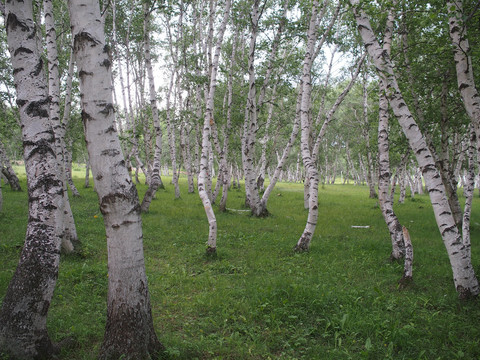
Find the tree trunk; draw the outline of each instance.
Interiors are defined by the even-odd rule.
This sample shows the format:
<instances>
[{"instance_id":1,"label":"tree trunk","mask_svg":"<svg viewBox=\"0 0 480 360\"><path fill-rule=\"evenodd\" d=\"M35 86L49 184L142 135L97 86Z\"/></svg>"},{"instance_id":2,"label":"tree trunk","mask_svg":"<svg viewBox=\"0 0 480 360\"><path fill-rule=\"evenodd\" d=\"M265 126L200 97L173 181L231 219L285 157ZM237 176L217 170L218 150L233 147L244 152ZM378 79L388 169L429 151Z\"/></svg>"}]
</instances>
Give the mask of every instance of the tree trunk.
<instances>
[{"instance_id":1,"label":"tree trunk","mask_svg":"<svg viewBox=\"0 0 480 360\"><path fill-rule=\"evenodd\" d=\"M261 13L259 6L260 0L254 0L252 7L251 18L251 30L248 61L249 89L245 112L245 119L243 128L242 143L242 162L245 179L246 205L252 210L252 214L259 217L268 215L267 213L261 212L260 201L257 185L254 163L255 136L257 125L258 105L256 96L256 86L255 67L254 63L255 57L256 41L258 33L258 26Z\"/></svg>"},{"instance_id":2,"label":"tree trunk","mask_svg":"<svg viewBox=\"0 0 480 360\"><path fill-rule=\"evenodd\" d=\"M66 92L64 102L64 110L62 122L62 126L59 128L61 136L63 140L62 144L64 153L64 165L65 171L66 181L72 192L74 197L81 196L78 190L74 184L72 177L72 155L71 151L72 143L70 140L69 146L66 146L65 140L65 135L66 129L71 119L70 115L71 109L71 104L72 82L74 71L74 66L73 45L70 52L69 65L66 82Z\"/></svg>"},{"instance_id":3,"label":"tree trunk","mask_svg":"<svg viewBox=\"0 0 480 360\"><path fill-rule=\"evenodd\" d=\"M230 177L227 160L228 158L229 144L229 140L232 118L233 89L233 78L236 62L237 41L233 41L232 54L228 79L227 84L227 91L228 95L227 100L227 122L226 129L224 135L223 151L223 155L225 159L225 168L220 169L223 173L222 178L223 182L222 191L222 195L219 206L219 210L223 212L226 211L226 205L228 196L229 180Z\"/></svg>"},{"instance_id":4,"label":"tree trunk","mask_svg":"<svg viewBox=\"0 0 480 360\"><path fill-rule=\"evenodd\" d=\"M388 102L385 93L387 84L385 79L381 76L379 94L379 113L378 136L379 182L378 184L379 194L378 196L381 210L390 234L392 246L392 251L389 259L396 260L405 256L405 245L404 236L406 228L401 225L393 209L393 197L389 193L390 178L391 176L390 170L389 149L389 125ZM390 54L392 38L394 16L393 11L389 11L386 29L384 37L384 42L383 49Z\"/></svg>"},{"instance_id":5,"label":"tree trunk","mask_svg":"<svg viewBox=\"0 0 480 360\"><path fill-rule=\"evenodd\" d=\"M67 253L74 252L74 245L78 240L75 224L69 201L66 183L65 154L65 143L64 138L65 132L60 120L60 78L58 66L58 62L57 39L53 14L53 5L52 0L44 0L45 25L47 49L48 71L48 88L50 104L49 105L49 113L50 119L55 135L55 148L59 171L59 175L64 186L64 196L63 209L64 218L62 219L63 227L61 236L62 240L62 250Z\"/></svg>"},{"instance_id":6,"label":"tree trunk","mask_svg":"<svg viewBox=\"0 0 480 360\"><path fill-rule=\"evenodd\" d=\"M138 194L127 170L114 123L115 114L112 99L111 66L98 4L95 0L70 0L69 11L80 83L82 118L84 123L85 135L101 211L104 217L108 255L108 271L107 319L104 339L100 352L100 359L142 359L157 358L164 349L158 340L154 330L143 253L142 227Z\"/></svg>"},{"instance_id":7,"label":"tree trunk","mask_svg":"<svg viewBox=\"0 0 480 360\"><path fill-rule=\"evenodd\" d=\"M205 210L209 225L209 234L207 244L207 254L216 253L217 224L216 219L209 196L211 192L207 190L206 183L208 182L207 175L209 163L208 158L208 153L211 148L211 144L209 139L211 128L215 124L214 115L214 96L216 88L216 81L221 47L230 11L231 1L227 0L225 6L223 20L218 32L217 41L215 48L215 52L210 69L210 76L209 89L206 104L202 138L202 149L200 167L200 172L198 176L198 191ZM210 12L210 17L214 16L214 9L211 5Z\"/></svg>"},{"instance_id":8,"label":"tree trunk","mask_svg":"<svg viewBox=\"0 0 480 360\"><path fill-rule=\"evenodd\" d=\"M470 220L471 212L472 208L473 194L475 182L475 157L476 135L472 125L470 132L470 140L468 150L468 166L467 177L464 191L465 199L465 203L462 222L462 234L463 242L466 248L466 256L471 258L471 243Z\"/></svg>"},{"instance_id":9,"label":"tree trunk","mask_svg":"<svg viewBox=\"0 0 480 360\"><path fill-rule=\"evenodd\" d=\"M401 286L405 286L413 280L413 247L408 230L405 226L402 226L402 230L405 247L405 253L404 272L400 282Z\"/></svg>"},{"instance_id":10,"label":"tree trunk","mask_svg":"<svg viewBox=\"0 0 480 360\"><path fill-rule=\"evenodd\" d=\"M89 177L90 179L90 160L88 159L88 155L87 153L86 168L85 179L84 186L85 188L89 188L90 186Z\"/></svg>"},{"instance_id":11,"label":"tree trunk","mask_svg":"<svg viewBox=\"0 0 480 360\"><path fill-rule=\"evenodd\" d=\"M479 285L471 262L466 253L466 248L451 212L445 189L435 165L432 155L421 132L410 111L399 88L389 56L380 46L370 25L370 21L363 11L357 8L358 0L349 0L354 7L354 12L359 32L376 68L377 72L384 75L387 83L386 88L386 94L390 104L414 153L427 185L437 224L449 257L453 273L455 287L461 298L466 298L478 295L480 291Z\"/></svg>"},{"instance_id":12,"label":"tree trunk","mask_svg":"<svg viewBox=\"0 0 480 360\"><path fill-rule=\"evenodd\" d=\"M306 174L305 182L309 184L309 197L308 201L309 209L307 222L304 230L295 247L295 251L308 251L316 227L318 216L318 193L319 177L316 165L310 150L310 122L309 115L311 103L311 70L314 58L314 53L317 31L317 23L318 1L313 1L312 10L307 37L307 44L303 67L301 82L302 96L300 109L301 129L301 149L303 162Z\"/></svg>"},{"instance_id":13,"label":"tree trunk","mask_svg":"<svg viewBox=\"0 0 480 360\"><path fill-rule=\"evenodd\" d=\"M162 131L159 118L156 99L157 97L153 73L153 69L151 60L150 37L150 20L151 14L147 7L147 3L144 3L144 42L145 64L147 69L149 84L150 104L155 132L155 146L152 170L148 188L141 203L141 212L147 212L158 188L164 188L160 174L162 147Z\"/></svg>"},{"instance_id":14,"label":"tree trunk","mask_svg":"<svg viewBox=\"0 0 480 360\"><path fill-rule=\"evenodd\" d=\"M21 253L19 263L4 297L0 315L0 352L8 357L21 359L52 358L56 351L46 330L47 315L57 278L61 244L60 231L64 198L62 183L55 154L55 138L49 119L49 101L43 68L43 62L39 52L33 15L32 2L8 1L5 5L7 38L13 67L22 132L29 204L29 215L25 243Z\"/></svg>"}]
</instances>

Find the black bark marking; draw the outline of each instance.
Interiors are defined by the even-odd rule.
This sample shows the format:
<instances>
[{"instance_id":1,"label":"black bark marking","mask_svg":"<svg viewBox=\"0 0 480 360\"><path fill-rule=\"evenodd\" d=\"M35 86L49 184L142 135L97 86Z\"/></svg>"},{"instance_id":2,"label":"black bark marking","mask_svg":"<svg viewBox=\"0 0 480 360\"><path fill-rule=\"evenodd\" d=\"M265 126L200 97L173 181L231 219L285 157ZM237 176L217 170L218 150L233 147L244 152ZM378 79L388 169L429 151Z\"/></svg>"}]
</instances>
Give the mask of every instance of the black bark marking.
<instances>
[{"instance_id":1,"label":"black bark marking","mask_svg":"<svg viewBox=\"0 0 480 360\"><path fill-rule=\"evenodd\" d=\"M46 98L41 100L35 101L30 102L26 109L26 112L29 116L34 117L41 117L48 118L49 114L48 109L49 101L48 97Z\"/></svg>"},{"instance_id":2,"label":"black bark marking","mask_svg":"<svg viewBox=\"0 0 480 360\"><path fill-rule=\"evenodd\" d=\"M105 104L103 109L99 112L107 116L111 113L109 112L114 112L114 107L112 103L108 103L106 104Z\"/></svg>"},{"instance_id":3,"label":"black bark marking","mask_svg":"<svg viewBox=\"0 0 480 360\"><path fill-rule=\"evenodd\" d=\"M28 141L24 141L23 143L24 147L30 146L34 148L26 155L26 159L27 161L37 154L39 154L43 156L49 153L53 155L55 158L55 152L52 145L53 141L53 132L51 132L51 137L52 141L49 141L45 139L40 139L40 140L36 142Z\"/></svg>"},{"instance_id":4,"label":"black bark marking","mask_svg":"<svg viewBox=\"0 0 480 360\"><path fill-rule=\"evenodd\" d=\"M24 68L22 67L18 68L16 68L13 70L13 74L14 76L18 73L24 70Z\"/></svg>"},{"instance_id":5,"label":"black bark marking","mask_svg":"<svg viewBox=\"0 0 480 360\"><path fill-rule=\"evenodd\" d=\"M459 90L460 92L464 90L465 89L469 88L470 86L470 85L466 83L463 83L459 85Z\"/></svg>"},{"instance_id":6,"label":"black bark marking","mask_svg":"<svg viewBox=\"0 0 480 360\"><path fill-rule=\"evenodd\" d=\"M117 191L118 192L113 192L101 198L100 205L100 210L104 216L107 214L107 209L111 206L118 202L126 202L133 205L131 210L127 213L130 214L134 213L136 214L140 214L140 205L138 199L138 194L135 186L133 185L127 189L123 192Z\"/></svg>"},{"instance_id":7,"label":"black bark marking","mask_svg":"<svg viewBox=\"0 0 480 360\"><path fill-rule=\"evenodd\" d=\"M29 26L28 26L23 22L19 20L15 14L9 12L6 23L6 26L7 34L10 30L14 31L19 27L21 31L25 32L30 30Z\"/></svg>"},{"instance_id":8,"label":"black bark marking","mask_svg":"<svg viewBox=\"0 0 480 360\"><path fill-rule=\"evenodd\" d=\"M79 73L79 77L82 78L85 76L92 76L93 74L93 72L87 72L83 70L80 70Z\"/></svg>"},{"instance_id":9,"label":"black bark marking","mask_svg":"<svg viewBox=\"0 0 480 360\"><path fill-rule=\"evenodd\" d=\"M446 227L442 232L442 236L447 233L450 232L455 232L455 230L458 230L456 226L457 225L452 225L454 226Z\"/></svg>"},{"instance_id":10,"label":"black bark marking","mask_svg":"<svg viewBox=\"0 0 480 360\"><path fill-rule=\"evenodd\" d=\"M113 125L111 126L105 130L105 133L109 134L114 133L116 133L116 130L114 126Z\"/></svg>"},{"instance_id":11,"label":"black bark marking","mask_svg":"<svg viewBox=\"0 0 480 360\"><path fill-rule=\"evenodd\" d=\"M105 66L107 70L108 69L109 69L111 65L111 63L109 59L104 59L104 60L101 64L101 66Z\"/></svg>"},{"instance_id":12,"label":"black bark marking","mask_svg":"<svg viewBox=\"0 0 480 360\"><path fill-rule=\"evenodd\" d=\"M25 47L20 47L16 49L14 53L14 56L16 56L23 53L24 54L32 54L33 52L32 50Z\"/></svg>"},{"instance_id":13,"label":"black bark marking","mask_svg":"<svg viewBox=\"0 0 480 360\"><path fill-rule=\"evenodd\" d=\"M25 105L28 101L23 99L18 99L18 97L16 102L19 107L21 107Z\"/></svg>"},{"instance_id":14,"label":"black bark marking","mask_svg":"<svg viewBox=\"0 0 480 360\"><path fill-rule=\"evenodd\" d=\"M32 72L30 72L30 74L32 77L36 77L40 74L43 69L43 60L40 58L37 64Z\"/></svg>"},{"instance_id":15,"label":"black bark marking","mask_svg":"<svg viewBox=\"0 0 480 360\"><path fill-rule=\"evenodd\" d=\"M87 112L83 111L82 110L81 116L84 123L86 123L86 121L93 120L93 119Z\"/></svg>"},{"instance_id":16,"label":"black bark marking","mask_svg":"<svg viewBox=\"0 0 480 360\"><path fill-rule=\"evenodd\" d=\"M87 32L81 32L77 34L76 33L74 40L74 47L76 51L79 51L89 45L93 47L97 45L101 43L94 38Z\"/></svg>"},{"instance_id":17,"label":"black bark marking","mask_svg":"<svg viewBox=\"0 0 480 360\"><path fill-rule=\"evenodd\" d=\"M106 149L108 150L103 150L101 153L102 156L111 156L113 157L119 155L120 153L121 152L116 149Z\"/></svg>"}]
</instances>

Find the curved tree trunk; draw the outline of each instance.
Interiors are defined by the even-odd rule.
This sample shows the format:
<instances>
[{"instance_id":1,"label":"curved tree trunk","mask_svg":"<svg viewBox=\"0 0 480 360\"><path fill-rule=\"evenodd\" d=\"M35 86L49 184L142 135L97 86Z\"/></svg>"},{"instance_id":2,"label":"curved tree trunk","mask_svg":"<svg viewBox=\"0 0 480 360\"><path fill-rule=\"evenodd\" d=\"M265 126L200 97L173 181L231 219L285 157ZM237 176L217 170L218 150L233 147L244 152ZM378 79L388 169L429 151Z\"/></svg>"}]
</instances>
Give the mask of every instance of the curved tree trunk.
<instances>
[{"instance_id":1,"label":"curved tree trunk","mask_svg":"<svg viewBox=\"0 0 480 360\"><path fill-rule=\"evenodd\" d=\"M7 39L13 67L22 132L29 204L29 216L24 247L21 253L19 263L5 295L0 313L0 353L17 359L52 358L55 350L47 331L47 315L58 274L61 242L60 233L64 195L55 153L55 138L49 119L49 101L42 59L39 53L31 1L7 1L6 6L6 21Z\"/></svg>"},{"instance_id":2,"label":"curved tree trunk","mask_svg":"<svg viewBox=\"0 0 480 360\"><path fill-rule=\"evenodd\" d=\"M139 359L156 358L164 349L158 340L154 330L143 253L142 227L138 194L126 167L119 140L114 124L114 109L112 101L110 60L105 41L104 29L100 19L100 10L95 0L69 0L69 8L74 46L80 82L81 102L86 141L95 180L95 186L104 220L107 241L108 259L108 277L107 318L105 334L100 353L100 359Z\"/></svg>"}]
</instances>

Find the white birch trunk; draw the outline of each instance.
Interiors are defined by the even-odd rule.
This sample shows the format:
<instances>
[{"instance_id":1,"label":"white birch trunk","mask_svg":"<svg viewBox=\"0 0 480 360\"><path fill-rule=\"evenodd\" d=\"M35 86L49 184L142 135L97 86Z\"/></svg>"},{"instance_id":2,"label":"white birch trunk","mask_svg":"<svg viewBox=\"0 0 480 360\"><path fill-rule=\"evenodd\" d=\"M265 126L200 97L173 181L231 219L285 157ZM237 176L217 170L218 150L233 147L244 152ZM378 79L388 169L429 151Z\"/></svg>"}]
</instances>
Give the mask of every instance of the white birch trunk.
<instances>
[{"instance_id":1,"label":"white birch trunk","mask_svg":"<svg viewBox=\"0 0 480 360\"><path fill-rule=\"evenodd\" d=\"M230 64L230 68L227 85L228 90L227 91L228 95L227 100L227 123L226 130L224 134L223 155L226 160L228 159L229 144L229 140L232 118L233 89L233 77L236 64L236 60L237 42L234 40L232 50L232 55ZM226 211L226 205L228 196L229 180L230 176L228 169L228 164L225 160L226 167L220 170L223 172L222 178L223 182L222 191L222 196L219 205L219 210L223 212ZM238 37L238 32L236 34Z\"/></svg>"},{"instance_id":2,"label":"white birch trunk","mask_svg":"<svg viewBox=\"0 0 480 360\"><path fill-rule=\"evenodd\" d=\"M214 115L214 96L216 88L216 80L220 54L221 46L224 34L227 24L231 5L231 1L227 0L225 6L223 19L218 32L217 41L211 67L209 89L206 103L202 139L202 151L200 165L200 172L198 176L198 191L205 210L209 225L209 234L207 244L207 254L212 254L216 253L217 224L216 219L209 196L211 192L206 188L208 165L209 167L208 150L212 147L209 139L211 127L215 124ZM212 6L210 16L213 16L214 10Z\"/></svg>"},{"instance_id":3,"label":"white birch trunk","mask_svg":"<svg viewBox=\"0 0 480 360\"><path fill-rule=\"evenodd\" d=\"M55 135L55 150L58 163L59 175L64 187L63 218L61 221L63 225L62 233L60 236L62 239L62 251L66 253L72 253L74 250L74 243L78 241L75 224L69 201L66 183L65 154L64 129L60 121L60 77L58 67L57 39L53 14L53 7L52 0L44 0L44 11L46 38L48 67L48 88L50 104L49 109L49 116Z\"/></svg>"},{"instance_id":4,"label":"white birch trunk","mask_svg":"<svg viewBox=\"0 0 480 360\"><path fill-rule=\"evenodd\" d=\"M260 198L258 192L255 169L254 160L255 136L257 128L257 117L258 113L257 109L256 88L255 66L254 64L255 56L256 40L258 32L258 26L260 15L259 0L254 0L251 15L251 30L248 61L249 83L249 89L246 106L242 140L242 161L245 180L246 204L251 209L254 216L266 216L266 213L260 213Z\"/></svg>"},{"instance_id":5,"label":"white birch trunk","mask_svg":"<svg viewBox=\"0 0 480 360\"><path fill-rule=\"evenodd\" d=\"M405 256L405 245L403 228L398 219L393 208L393 193L389 193L390 180L391 176L390 170L389 147L389 124L388 101L385 94L386 88L386 79L381 76L379 91L379 113L378 136L378 164L379 170L378 195L381 211L390 234L392 249L390 257L391 260L396 260ZM392 10L390 10L388 16L384 39L383 50L390 54L392 39L394 15ZM394 192L395 182L391 187Z\"/></svg>"},{"instance_id":6,"label":"white birch trunk","mask_svg":"<svg viewBox=\"0 0 480 360\"><path fill-rule=\"evenodd\" d=\"M162 137L163 135L160 123L156 98L157 98L151 59L150 38L150 19L151 15L147 8L146 2L144 5L144 43L145 63L147 70L149 85L149 94L150 104L155 132L155 142L153 162L150 181L148 182L149 186L145 194L141 204L141 212L147 212L158 188L164 188L161 178L160 172L162 149Z\"/></svg>"},{"instance_id":7,"label":"white birch trunk","mask_svg":"<svg viewBox=\"0 0 480 360\"><path fill-rule=\"evenodd\" d=\"M8 43L12 64L22 131L25 167L27 180L29 215L25 240L18 265L4 297L0 313L0 353L8 357L21 359L52 358L56 352L47 332L47 315L57 278L60 255L61 240L60 234L64 196L55 151L55 137L49 118L49 101L42 60L38 45L31 1L8 1L5 5L5 22Z\"/></svg>"},{"instance_id":8,"label":"white birch trunk","mask_svg":"<svg viewBox=\"0 0 480 360\"><path fill-rule=\"evenodd\" d=\"M404 272L402 277L400 281L400 286L405 286L409 284L413 279L413 247L408 230L405 226L402 226L402 232L405 245L405 255Z\"/></svg>"},{"instance_id":9,"label":"white birch trunk","mask_svg":"<svg viewBox=\"0 0 480 360\"><path fill-rule=\"evenodd\" d=\"M103 359L125 358L130 359L140 359L158 356L164 350L157 338L154 330L143 254L142 225L137 191L128 173L114 123L115 114L112 98L111 66L98 4L95 0L70 0L69 11L80 85L82 116L84 126L86 142L95 181L95 186L104 220L107 241L108 259L108 276L107 317L105 334L99 357Z\"/></svg>"},{"instance_id":10,"label":"white birch trunk","mask_svg":"<svg viewBox=\"0 0 480 360\"><path fill-rule=\"evenodd\" d=\"M305 182L309 184L309 197L308 201L309 209L307 221L305 228L295 247L295 251L308 251L316 227L318 216L318 191L319 177L315 162L310 150L310 122L309 115L311 103L311 70L314 58L314 52L317 33L317 24L318 1L313 1L312 10L307 37L307 44L303 67L301 83L302 91L302 97L300 110L301 126L301 149L303 162L306 174Z\"/></svg>"},{"instance_id":11,"label":"white birch trunk","mask_svg":"<svg viewBox=\"0 0 480 360\"><path fill-rule=\"evenodd\" d=\"M362 94L363 98L363 112L362 116L363 124L363 129L362 134L364 138L366 145L367 169L366 178L367 184L369 187L369 198L377 198L377 195L375 191L373 163L370 147L369 125L368 116L368 104L367 81L367 76L365 73L363 81L363 90Z\"/></svg>"},{"instance_id":12,"label":"white birch trunk","mask_svg":"<svg viewBox=\"0 0 480 360\"><path fill-rule=\"evenodd\" d=\"M460 233L456 225L449 206L445 188L442 182L427 144L406 103L399 88L390 59L380 46L370 25L369 20L363 11L357 8L358 0L349 0L353 6L358 29L368 52L379 73L384 74L387 82L386 94L390 104L414 153L427 185L436 220L449 257L453 273L455 287L461 298L469 297L478 295L480 291L479 285Z\"/></svg>"},{"instance_id":13,"label":"white birch trunk","mask_svg":"<svg viewBox=\"0 0 480 360\"><path fill-rule=\"evenodd\" d=\"M464 189L465 203L463 215L462 228L462 237L466 250L466 254L471 260L471 243L470 220L472 207L473 195L475 183L475 164L476 136L475 132L472 125L470 133L470 140L468 150L468 168L466 182Z\"/></svg>"}]
</instances>

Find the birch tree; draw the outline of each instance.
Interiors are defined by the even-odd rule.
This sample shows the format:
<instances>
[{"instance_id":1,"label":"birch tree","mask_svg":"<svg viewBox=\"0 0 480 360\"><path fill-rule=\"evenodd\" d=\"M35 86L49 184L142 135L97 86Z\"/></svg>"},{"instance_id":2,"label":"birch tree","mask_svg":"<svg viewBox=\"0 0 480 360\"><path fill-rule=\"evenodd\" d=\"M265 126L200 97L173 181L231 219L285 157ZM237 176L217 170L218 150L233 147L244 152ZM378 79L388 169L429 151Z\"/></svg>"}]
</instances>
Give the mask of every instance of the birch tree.
<instances>
[{"instance_id":1,"label":"birch tree","mask_svg":"<svg viewBox=\"0 0 480 360\"><path fill-rule=\"evenodd\" d=\"M379 113L378 136L378 164L379 170L378 197L381 210L390 234L392 246L392 250L390 258L394 260L404 257L405 253L404 231L393 209L393 199L389 195L389 190L391 174L390 172L389 139L389 122L388 101L386 97L386 79L380 75L379 96ZM383 42L383 50L390 55L391 49L394 21L394 14L393 9L390 9L388 14L386 27Z\"/></svg>"},{"instance_id":2,"label":"birch tree","mask_svg":"<svg viewBox=\"0 0 480 360\"><path fill-rule=\"evenodd\" d=\"M69 11L80 85L82 115L88 151L101 211L103 215L106 233L108 256L108 270L107 320L104 338L100 353L100 359L145 359L158 357L163 350L154 330L143 253L142 226L138 194L127 170L114 122L115 115L112 99L111 65L98 3L94 0L70 0Z\"/></svg>"},{"instance_id":3,"label":"birch tree","mask_svg":"<svg viewBox=\"0 0 480 360\"><path fill-rule=\"evenodd\" d=\"M157 98L151 58L150 33L150 22L152 9L148 9L146 3L144 3L144 33L145 63L147 70L149 84L150 104L155 132L154 140L155 140L153 164L151 174L151 179L149 183L149 187L142 201L141 208L143 212L148 211L151 202L158 188L162 188L163 185L160 174L162 147L162 135L163 137L158 111L157 102Z\"/></svg>"},{"instance_id":4,"label":"birch tree","mask_svg":"<svg viewBox=\"0 0 480 360\"><path fill-rule=\"evenodd\" d=\"M423 176L427 185L437 224L449 257L452 268L455 288L462 299L478 295L480 288L471 261L466 252L466 248L451 212L445 189L435 165L433 158L424 138L407 105L399 88L392 64L389 56L380 46L371 27L369 19L364 11L360 8L358 0L350 0L359 32L378 73L386 77L386 95L390 105L415 155Z\"/></svg>"},{"instance_id":5,"label":"birch tree","mask_svg":"<svg viewBox=\"0 0 480 360\"><path fill-rule=\"evenodd\" d=\"M215 123L214 116L214 98L217 82L217 74L221 47L229 16L231 1L226 0L223 19L218 31L214 55L210 69L209 87L205 110L205 117L203 126L202 141L202 149L200 165L200 171L198 177L198 191L206 213L209 225L209 233L207 245L207 253L216 253L217 224L216 219L209 196L207 192L206 186L208 166L208 152L210 140L209 139L211 128ZM210 16L214 17L214 10L212 6L210 9Z\"/></svg>"},{"instance_id":6,"label":"birch tree","mask_svg":"<svg viewBox=\"0 0 480 360\"><path fill-rule=\"evenodd\" d=\"M62 181L59 177L58 165L55 152L55 138L49 119L49 101L42 60L39 51L31 1L8 1L5 5L5 21L8 42L17 94L17 100L20 116L29 202L29 216L25 241L17 268L5 295L0 312L0 352L12 358L52 358L56 350L47 332L47 316L57 278L61 243L60 230L64 197Z\"/></svg>"},{"instance_id":7,"label":"birch tree","mask_svg":"<svg viewBox=\"0 0 480 360\"><path fill-rule=\"evenodd\" d=\"M65 155L65 128L60 119L60 77L58 65L57 34L56 34L52 0L43 0L46 37L48 68L48 75L49 109L49 114L52 127L55 134L55 150L59 171L59 175L64 186L63 217L61 221L63 225L63 234L60 235L62 239L62 250L67 253L73 252L75 244L78 240L75 223L70 205L66 184Z\"/></svg>"}]
</instances>

